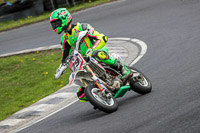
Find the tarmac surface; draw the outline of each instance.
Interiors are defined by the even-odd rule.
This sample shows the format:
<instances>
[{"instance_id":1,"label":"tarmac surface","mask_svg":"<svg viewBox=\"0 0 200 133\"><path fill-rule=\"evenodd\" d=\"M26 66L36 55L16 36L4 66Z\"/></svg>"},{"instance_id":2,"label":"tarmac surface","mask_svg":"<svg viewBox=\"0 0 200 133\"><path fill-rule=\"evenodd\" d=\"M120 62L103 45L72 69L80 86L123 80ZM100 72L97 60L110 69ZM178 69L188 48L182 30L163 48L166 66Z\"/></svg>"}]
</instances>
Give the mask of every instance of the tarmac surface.
<instances>
[{"instance_id":1,"label":"tarmac surface","mask_svg":"<svg viewBox=\"0 0 200 133\"><path fill-rule=\"evenodd\" d=\"M107 114L97 110L93 110L91 105L87 103L82 103L76 102L41 121L18 132L21 133L40 133L44 132L53 133L57 132L62 133L92 132L99 133L109 133L113 132L118 133L131 133L129 132L139 133L199 133L200 129L200 75L200 44L199 46L200 38L200 0L123 0L98 7L92 8L88 10L73 14L73 22L85 22L89 23L99 31L110 37L116 37L137 38L147 43L148 49L146 53L134 66L143 72L151 81L153 85L153 90L150 94L141 96L135 93L128 93L122 98L118 99L119 105L119 110L111 114ZM36 24L11 31L0 33L0 54L26 49L32 48L57 44L60 39L53 33L49 27L49 22L45 22Z\"/></svg>"}]
</instances>

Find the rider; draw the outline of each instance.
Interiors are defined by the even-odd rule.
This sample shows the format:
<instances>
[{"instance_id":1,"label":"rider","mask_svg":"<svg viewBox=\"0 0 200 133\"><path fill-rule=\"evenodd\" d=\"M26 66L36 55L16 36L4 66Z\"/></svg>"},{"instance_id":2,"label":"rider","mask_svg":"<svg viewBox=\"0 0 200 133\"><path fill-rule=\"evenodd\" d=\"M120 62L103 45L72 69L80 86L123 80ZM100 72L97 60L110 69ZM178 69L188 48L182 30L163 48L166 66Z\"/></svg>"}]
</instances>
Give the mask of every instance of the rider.
<instances>
[{"instance_id":1,"label":"rider","mask_svg":"<svg viewBox=\"0 0 200 133\"><path fill-rule=\"evenodd\" d=\"M66 32L62 35L61 39L62 53L63 55L61 63L57 70L64 70L68 67L65 66L65 62L67 57L71 52L71 48L74 48L78 39L79 32L87 30L88 31L86 36L83 41L83 42L80 46L80 52L83 56L87 55L91 56L97 60L97 61L102 62L110 66L116 70L121 72L122 76L122 80L126 80L132 72L126 67L126 65L110 56L109 55L107 47L104 47L107 41L107 36L104 35L95 30L90 24L85 23L81 23L71 24L72 20L72 16L71 15L66 8L59 8L51 13L50 16L50 22L52 27L54 31L58 34L62 33L63 31ZM85 96L84 91L85 88L81 87L79 87L77 91L77 95L81 102L83 102L87 100ZM61 76L59 75L60 76L56 77L57 79Z\"/></svg>"}]
</instances>

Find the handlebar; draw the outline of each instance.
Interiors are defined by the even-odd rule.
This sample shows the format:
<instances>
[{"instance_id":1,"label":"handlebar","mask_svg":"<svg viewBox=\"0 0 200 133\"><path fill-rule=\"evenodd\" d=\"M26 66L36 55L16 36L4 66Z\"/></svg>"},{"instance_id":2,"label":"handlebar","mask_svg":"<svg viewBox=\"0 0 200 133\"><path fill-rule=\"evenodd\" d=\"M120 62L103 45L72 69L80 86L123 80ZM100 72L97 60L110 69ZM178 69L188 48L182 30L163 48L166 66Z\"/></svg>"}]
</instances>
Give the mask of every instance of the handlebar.
<instances>
[{"instance_id":1,"label":"handlebar","mask_svg":"<svg viewBox=\"0 0 200 133\"><path fill-rule=\"evenodd\" d=\"M84 30L86 31L82 31L79 33L78 40L76 43L76 48L75 48L78 52L80 44L82 41L82 39L86 37L88 32L88 30Z\"/></svg>"}]
</instances>

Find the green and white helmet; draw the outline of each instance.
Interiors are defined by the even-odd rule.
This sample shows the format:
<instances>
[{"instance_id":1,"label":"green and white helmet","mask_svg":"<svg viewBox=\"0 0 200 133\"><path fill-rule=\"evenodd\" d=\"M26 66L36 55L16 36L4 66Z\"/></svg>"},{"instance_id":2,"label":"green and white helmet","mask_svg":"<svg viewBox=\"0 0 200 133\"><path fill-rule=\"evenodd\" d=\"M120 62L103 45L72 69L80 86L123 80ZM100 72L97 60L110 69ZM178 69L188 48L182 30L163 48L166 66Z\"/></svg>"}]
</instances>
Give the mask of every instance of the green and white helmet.
<instances>
[{"instance_id":1,"label":"green and white helmet","mask_svg":"<svg viewBox=\"0 0 200 133\"><path fill-rule=\"evenodd\" d=\"M58 34L59 34L65 29L66 29L71 22L72 21L72 17L68 10L65 8L61 8L57 9L50 14L50 21L52 28L54 31L55 32Z\"/></svg>"}]
</instances>

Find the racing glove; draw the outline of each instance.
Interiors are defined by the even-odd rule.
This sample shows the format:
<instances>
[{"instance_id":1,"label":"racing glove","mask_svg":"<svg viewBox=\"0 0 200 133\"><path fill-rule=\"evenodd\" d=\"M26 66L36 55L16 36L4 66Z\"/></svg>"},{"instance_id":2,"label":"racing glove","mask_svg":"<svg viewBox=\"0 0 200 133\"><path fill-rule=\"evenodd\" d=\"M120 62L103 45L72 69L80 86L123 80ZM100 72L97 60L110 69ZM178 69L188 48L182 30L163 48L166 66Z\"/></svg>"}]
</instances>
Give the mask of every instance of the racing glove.
<instances>
[{"instance_id":1,"label":"racing glove","mask_svg":"<svg viewBox=\"0 0 200 133\"><path fill-rule=\"evenodd\" d=\"M59 79L62 74L64 73L67 68L68 67L64 64L60 64L56 71L55 78L55 79Z\"/></svg>"}]
</instances>

